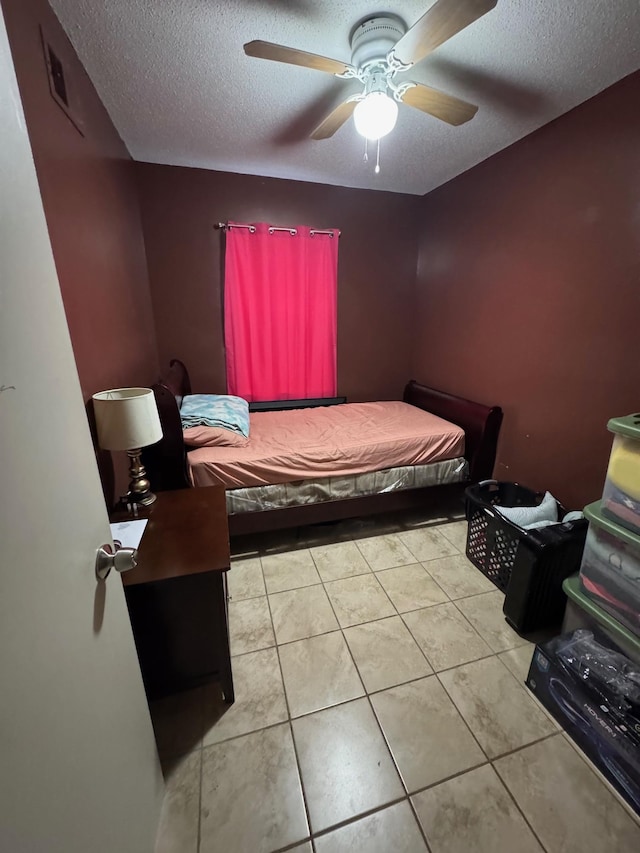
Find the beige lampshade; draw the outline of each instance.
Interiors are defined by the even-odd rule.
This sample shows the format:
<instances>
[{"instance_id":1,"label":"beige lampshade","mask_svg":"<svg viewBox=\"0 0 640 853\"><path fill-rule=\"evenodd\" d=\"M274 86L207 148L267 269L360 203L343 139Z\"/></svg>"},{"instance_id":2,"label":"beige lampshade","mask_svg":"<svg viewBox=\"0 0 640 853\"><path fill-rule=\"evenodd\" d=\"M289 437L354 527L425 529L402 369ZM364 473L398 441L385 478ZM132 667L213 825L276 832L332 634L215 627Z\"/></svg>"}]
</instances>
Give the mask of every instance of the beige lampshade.
<instances>
[{"instance_id":1,"label":"beige lampshade","mask_svg":"<svg viewBox=\"0 0 640 853\"><path fill-rule=\"evenodd\" d=\"M153 391L148 388L122 388L103 391L93 395L94 409L100 447L107 450L129 450L145 447L159 441L163 435L158 411Z\"/></svg>"}]
</instances>

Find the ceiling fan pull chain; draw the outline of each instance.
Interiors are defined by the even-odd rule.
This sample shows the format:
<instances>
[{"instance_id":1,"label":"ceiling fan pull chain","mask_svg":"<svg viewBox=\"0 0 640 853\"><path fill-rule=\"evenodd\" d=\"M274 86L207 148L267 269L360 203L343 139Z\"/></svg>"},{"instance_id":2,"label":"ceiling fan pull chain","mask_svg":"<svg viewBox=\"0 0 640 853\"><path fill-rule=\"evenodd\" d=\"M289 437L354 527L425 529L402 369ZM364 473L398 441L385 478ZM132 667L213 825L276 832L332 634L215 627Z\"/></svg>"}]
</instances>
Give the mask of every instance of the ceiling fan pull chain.
<instances>
[{"instance_id":1,"label":"ceiling fan pull chain","mask_svg":"<svg viewBox=\"0 0 640 853\"><path fill-rule=\"evenodd\" d=\"M380 139L378 139L377 142L377 153L376 160L375 173L378 174L380 173L380 167L379 163L380 151Z\"/></svg>"},{"instance_id":2,"label":"ceiling fan pull chain","mask_svg":"<svg viewBox=\"0 0 640 853\"><path fill-rule=\"evenodd\" d=\"M366 164L368 161L368 140L365 136L365 147L363 160Z\"/></svg>"}]
</instances>

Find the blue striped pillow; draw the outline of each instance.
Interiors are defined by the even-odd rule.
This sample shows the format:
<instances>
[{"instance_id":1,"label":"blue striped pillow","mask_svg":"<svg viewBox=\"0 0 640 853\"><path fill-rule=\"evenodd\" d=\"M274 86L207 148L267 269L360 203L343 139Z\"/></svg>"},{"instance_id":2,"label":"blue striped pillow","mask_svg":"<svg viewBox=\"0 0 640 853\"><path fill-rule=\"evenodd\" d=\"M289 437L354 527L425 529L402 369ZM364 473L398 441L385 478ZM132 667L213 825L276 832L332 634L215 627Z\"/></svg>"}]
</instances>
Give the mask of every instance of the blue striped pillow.
<instances>
[{"instance_id":1,"label":"blue striped pillow","mask_svg":"<svg viewBox=\"0 0 640 853\"><path fill-rule=\"evenodd\" d=\"M249 438L249 409L248 402L242 398L231 395L214 395L197 394L188 395L183 398L180 414L183 429L198 426L217 427L229 430L245 437Z\"/></svg>"}]
</instances>

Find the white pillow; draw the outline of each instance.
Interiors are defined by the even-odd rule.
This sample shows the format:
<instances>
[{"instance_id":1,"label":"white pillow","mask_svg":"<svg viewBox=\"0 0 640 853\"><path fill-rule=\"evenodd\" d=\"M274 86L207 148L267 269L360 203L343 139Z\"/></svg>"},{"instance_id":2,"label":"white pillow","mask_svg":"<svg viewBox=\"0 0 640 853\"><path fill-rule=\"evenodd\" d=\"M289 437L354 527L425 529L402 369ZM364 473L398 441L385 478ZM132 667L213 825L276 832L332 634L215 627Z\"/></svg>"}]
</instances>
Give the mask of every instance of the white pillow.
<instances>
[{"instance_id":1,"label":"white pillow","mask_svg":"<svg viewBox=\"0 0 640 853\"><path fill-rule=\"evenodd\" d=\"M558 507L556 499L547 491L544 496L542 501L539 505L531 507L524 506L512 507L507 507L495 506L496 511L514 524L520 527L525 528L533 524L544 521L552 523L558 523Z\"/></svg>"}]
</instances>

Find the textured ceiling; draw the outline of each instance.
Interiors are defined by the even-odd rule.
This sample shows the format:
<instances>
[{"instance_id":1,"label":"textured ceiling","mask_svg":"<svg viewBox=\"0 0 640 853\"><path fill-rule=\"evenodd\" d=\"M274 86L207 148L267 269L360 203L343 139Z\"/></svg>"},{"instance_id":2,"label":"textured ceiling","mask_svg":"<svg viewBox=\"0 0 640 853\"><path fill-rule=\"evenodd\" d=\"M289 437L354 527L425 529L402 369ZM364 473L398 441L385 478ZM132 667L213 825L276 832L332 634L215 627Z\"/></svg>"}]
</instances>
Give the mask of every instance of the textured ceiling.
<instances>
[{"instance_id":1,"label":"textured ceiling","mask_svg":"<svg viewBox=\"0 0 640 853\"><path fill-rule=\"evenodd\" d=\"M452 127L402 104L395 130L381 142L381 173L375 176L372 161L363 164L363 141L350 120L330 140L312 141L307 136L335 104L354 91L354 81L341 81L329 74L244 56L242 44L257 38L350 61L349 32L364 16L392 11L412 26L433 0L400 0L390 3L361 0L270 0L50 0L132 156L137 160L418 194L423 194L483 160L575 106L640 67L640 2L633 0L500 0L496 8L446 43L412 69L410 77L480 105L475 119L460 127Z\"/></svg>"}]
</instances>

